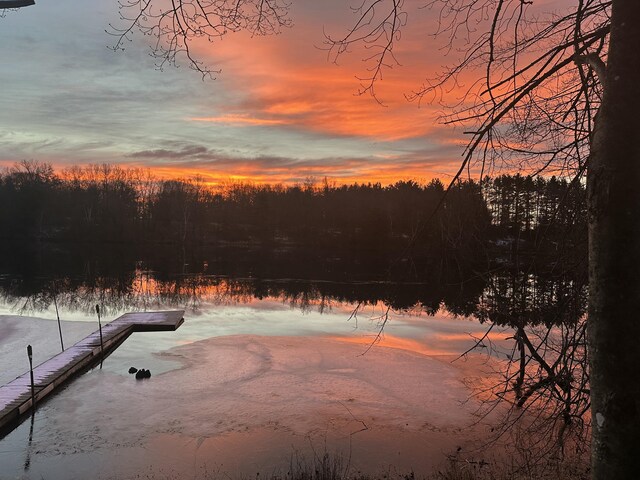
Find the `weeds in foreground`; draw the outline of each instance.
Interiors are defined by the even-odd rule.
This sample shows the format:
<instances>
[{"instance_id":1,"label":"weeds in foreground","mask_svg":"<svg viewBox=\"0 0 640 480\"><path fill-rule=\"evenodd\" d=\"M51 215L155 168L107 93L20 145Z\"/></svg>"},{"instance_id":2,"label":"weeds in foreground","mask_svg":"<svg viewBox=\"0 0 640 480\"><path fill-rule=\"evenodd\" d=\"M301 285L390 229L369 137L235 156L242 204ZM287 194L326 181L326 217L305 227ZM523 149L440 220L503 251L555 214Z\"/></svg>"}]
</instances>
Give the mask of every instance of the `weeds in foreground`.
<instances>
[{"instance_id":1,"label":"weeds in foreground","mask_svg":"<svg viewBox=\"0 0 640 480\"><path fill-rule=\"evenodd\" d=\"M588 465L583 462L566 460L562 462L552 461L533 464L524 464L513 459L509 463L459 458L454 456L450 457L442 466L430 474L423 476L416 476L415 472L408 472L403 474L391 473L391 470L374 474L364 474L352 471L343 457L337 454L325 453L310 462L296 454L291 461L290 468L286 475L273 475L269 477L259 477L243 480L555 480L559 479L568 480L585 480L589 479L588 470Z\"/></svg>"},{"instance_id":2,"label":"weeds in foreground","mask_svg":"<svg viewBox=\"0 0 640 480\"><path fill-rule=\"evenodd\" d=\"M244 476L234 477L230 473L217 470L213 472L205 468L198 474L188 476L198 480L374 480L559 480L588 480L589 476L588 464L580 459L559 461L553 460L531 464L523 463L512 457L509 463L469 459L452 456L440 467L430 474L417 477L413 471L402 474L391 473L391 470L374 474L365 474L353 470L349 464L349 459L339 454L315 454L313 459L309 460L296 451L290 459L289 468L286 473L256 474L250 477ZM141 480L178 480L184 478L183 474L150 472L130 478Z\"/></svg>"},{"instance_id":3,"label":"weeds in foreground","mask_svg":"<svg viewBox=\"0 0 640 480\"><path fill-rule=\"evenodd\" d=\"M589 476L588 464L586 465L582 462L567 462L559 463L551 462L532 465L519 465L514 462L509 464L499 463L489 463L482 461L463 460L450 458L442 468L424 478L424 480L559 480L588 480Z\"/></svg>"}]
</instances>

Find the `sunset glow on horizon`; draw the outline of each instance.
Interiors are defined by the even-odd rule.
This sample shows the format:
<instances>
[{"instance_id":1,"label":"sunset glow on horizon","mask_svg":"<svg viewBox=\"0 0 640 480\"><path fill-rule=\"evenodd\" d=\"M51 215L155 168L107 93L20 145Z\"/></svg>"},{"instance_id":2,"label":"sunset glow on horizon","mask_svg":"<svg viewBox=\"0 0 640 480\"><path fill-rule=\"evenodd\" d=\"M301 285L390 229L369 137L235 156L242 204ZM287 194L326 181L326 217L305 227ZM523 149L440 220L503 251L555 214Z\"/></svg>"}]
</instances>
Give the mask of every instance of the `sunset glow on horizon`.
<instances>
[{"instance_id":1,"label":"sunset glow on horizon","mask_svg":"<svg viewBox=\"0 0 640 480\"><path fill-rule=\"evenodd\" d=\"M320 181L325 178L336 184L378 182L387 185L403 179L427 182L434 178L449 179L458 170L467 137L460 130L438 123L442 108L439 97L419 104L405 98L450 62L431 37L437 12L411 5L407 24L393 51L399 63L386 68L376 86L377 100L368 94L358 95L361 77L368 75L367 50L346 52L336 60L324 48L324 33L341 35L352 25L353 13L341 1L331 0L321 4L308 0L293 3L290 12L295 25L278 35L262 37L241 33L229 34L218 42L193 44L202 62L222 71L215 80L204 80L183 63L177 68L155 69L147 38L137 34L122 53L107 49L116 40L103 32L110 24L119 25L117 4L110 0L89 3L63 0L8 13L0 21L0 38L5 50L5 61L0 77L4 89L0 97L0 166L9 167L23 160L51 163L55 168L104 163L149 169L158 178L201 178L212 186L231 181L294 184L312 178ZM463 94L453 91L450 99L459 100ZM460 84L460 92L469 86Z\"/></svg>"}]
</instances>

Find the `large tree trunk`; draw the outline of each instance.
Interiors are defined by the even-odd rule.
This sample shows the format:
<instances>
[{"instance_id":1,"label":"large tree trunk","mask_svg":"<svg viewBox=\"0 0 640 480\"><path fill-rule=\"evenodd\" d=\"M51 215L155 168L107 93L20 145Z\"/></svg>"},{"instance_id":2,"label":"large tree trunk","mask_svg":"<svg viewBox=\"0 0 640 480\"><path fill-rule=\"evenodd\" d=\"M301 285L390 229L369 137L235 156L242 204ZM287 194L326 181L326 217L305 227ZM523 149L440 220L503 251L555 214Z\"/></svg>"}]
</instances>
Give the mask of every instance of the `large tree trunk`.
<instances>
[{"instance_id":1,"label":"large tree trunk","mask_svg":"<svg viewBox=\"0 0 640 480\"><path fill-rule=\"evenodd\" d=\"M640 479L640 90L640 0L613 0L610 44L603 101L597 118L588 173L589 211L589 262L590 288L588 321L590 346L593 438L592 451L592 475L594 479Z\"/></svg>"}]
</instances>

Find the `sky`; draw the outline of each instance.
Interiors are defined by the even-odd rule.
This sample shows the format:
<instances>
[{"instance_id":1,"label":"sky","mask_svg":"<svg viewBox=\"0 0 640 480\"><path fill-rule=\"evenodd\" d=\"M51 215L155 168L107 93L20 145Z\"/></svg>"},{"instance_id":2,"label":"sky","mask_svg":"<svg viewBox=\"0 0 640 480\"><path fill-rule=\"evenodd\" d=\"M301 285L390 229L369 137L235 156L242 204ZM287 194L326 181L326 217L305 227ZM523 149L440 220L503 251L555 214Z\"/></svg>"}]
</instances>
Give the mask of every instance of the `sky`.
<instances>
[{"instance_id":1,"label":"sky","mask_svg":"<svg viewBox=\"0 0 640 480\"><path fill-rule=\"evenodd\" d=\"M253 37L244 33L226 35L221 41L198 46L197 53L208 64L221 71L214 80L204 80L183 62L177 69L169 65L159 72L149 54L149 38L138 34L118 53L108 48L116 40L106 32L110 24L121 25L116 0L37 0L37 5L6 13L0 24L0 166L8 167L24 159L50 163L57 167L103 163L149 168L156 176L185 178L198 176L213 184L235 179L260 183L296 183L311 178L341 183L377 181L387 185L403 178L426 182L435 177L449 179L460 164L465 139L461 131L437 122L443 107L437 104L409 102L404 98L449 62L431 36L436 12L417 8L418 2L408 1L408 22L394 51L400 64L386 70L377 87L379 103L369 95L358 95L358 77L366 74L365 51L355 50L333 63L322 48L325 32L339 36L356 20L344 0L294 0L290 13L294 26L272 37Z\"/></svg>"}]
</instances>

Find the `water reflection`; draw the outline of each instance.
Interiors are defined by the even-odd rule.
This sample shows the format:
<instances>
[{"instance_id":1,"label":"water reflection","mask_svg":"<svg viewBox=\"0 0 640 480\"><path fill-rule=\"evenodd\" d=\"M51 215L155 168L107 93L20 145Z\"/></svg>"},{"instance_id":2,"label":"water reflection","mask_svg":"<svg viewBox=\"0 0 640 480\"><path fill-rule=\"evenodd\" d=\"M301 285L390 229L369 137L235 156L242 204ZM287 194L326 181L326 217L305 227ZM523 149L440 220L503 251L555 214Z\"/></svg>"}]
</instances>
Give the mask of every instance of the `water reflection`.
<instances>
[{"instance_id":1,"label":"water reflection","mask_svg":"<svg viewBox=\"0 0 640 480\"><path fill-rule=\"evenodd\" d=\"M534 261L521 261L505 265L487 259L477 263L434 264L430 259L414 260L411 269L394 259L360 252L358 256L343 255L298 249L270 249L231 247L188 251L166 247L140 251L136 248L108 245L71 246L50 245L34 248L20 247L0 257L0 299L12 309L25 312L45 310L53 305L72 311L92 312L96 304L112 315L128 310L146 310L162 307L178 307L198 311L203 304L247 304L255 300L275 299L305 311L312 309L322 312L338 305L372 305L383 304L396 311L416 310L431 315L442 309L459 316L473 316L502 325L521 326L531 324L557 325L574 323L584 315L586 300L586 267L579 265L559 271L555 265L536 265Z\"/></svg>"},{"instance_id":2,"label":"water reflection","mask_svg":"<svg viewBox=\"0 0 640 480\"><path fill-rule=\"evenodd\" d=\"M28 442L26 450L26 454L24 464L24 471L27 472L29 471L31 464L31 457L32 449L33 437L35 418L35 409L31 415L30 424Z\"/></svg>"}]
</instances>

